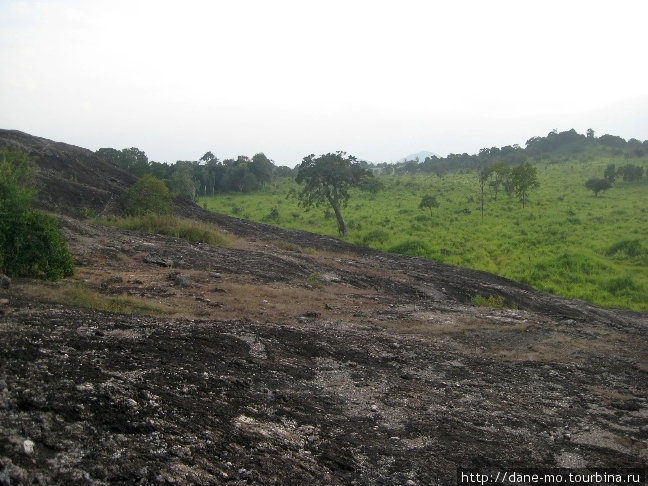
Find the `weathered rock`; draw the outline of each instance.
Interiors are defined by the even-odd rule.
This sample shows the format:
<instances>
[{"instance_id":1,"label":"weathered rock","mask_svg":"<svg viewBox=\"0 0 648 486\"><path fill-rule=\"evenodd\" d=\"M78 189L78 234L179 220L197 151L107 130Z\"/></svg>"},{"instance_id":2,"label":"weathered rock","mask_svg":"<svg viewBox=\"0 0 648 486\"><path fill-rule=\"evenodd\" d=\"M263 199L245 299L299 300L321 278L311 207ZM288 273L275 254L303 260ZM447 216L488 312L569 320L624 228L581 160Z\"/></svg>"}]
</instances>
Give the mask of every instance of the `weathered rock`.
<instances>
[{"instance_id":1,"label":"weathered rock","mask_svg":"<svg viewBox=\"0 0 648 486\"><path fill-rule=\"evenodd\" d=\"M204 212L188 202L176 201L178 214L214 223L247 240L243 246L226 248L192 244L176 238L96 227L66 216L60 220L75 257L83 259L92 290L116 272L122 272L146 303L177 305L178 314L155 317L104 312L40 301L9 288L13 312L0 317L0 430L0 484L253 484L365 485L376 484L453 484L457 466L583 467L603 464L646 465L648 375L645 370L647 316L561 299L495 276L404 256L379 253L330 238L275 228ZM501 295L520 308L514 312L461 305L475 295ZM340 257L280 252L263 240L287 241L303 247L343 253ZM72 204L76 196L65 185L54 186L56 204ZM305 289L303 283L313 273L336 275L317 289ZM220 290L208 283L207 270L228 275ZM135 289L116 281L104 294L135 293ZM177 266L170 286L166 270L143 264L143 255L160 267ZM216 309L212 291L224 299L223 309ZM47 155L48 147L39 144L33 153ZM160 255L180 255L175 263ZM182 274L194 285L182 287ZM42 171L55 183L57 175Z\"/></svg>"},{"instance_id":2,"label":"weathered rock","mask_svg":"<svg viewBox=\"0 0 648 486\"><path fill-rule=\"evenodd\" d=\"M171 259L158 256L150 254L147 254L144 258L144 262L146 263L158 265L164 267L169 267L173 266L173 262Z\"/></svg>"},{"instance_id":3,"label":"weathered rock","mask_svg":"<svg viewBox=\"0 0 648 486\"><path fill-rule=\"evenodd\" d=\"M0 289L8 289L11 285L11 279L7 276L1 273L0 274Z\"/></svg>"}]
</instances>

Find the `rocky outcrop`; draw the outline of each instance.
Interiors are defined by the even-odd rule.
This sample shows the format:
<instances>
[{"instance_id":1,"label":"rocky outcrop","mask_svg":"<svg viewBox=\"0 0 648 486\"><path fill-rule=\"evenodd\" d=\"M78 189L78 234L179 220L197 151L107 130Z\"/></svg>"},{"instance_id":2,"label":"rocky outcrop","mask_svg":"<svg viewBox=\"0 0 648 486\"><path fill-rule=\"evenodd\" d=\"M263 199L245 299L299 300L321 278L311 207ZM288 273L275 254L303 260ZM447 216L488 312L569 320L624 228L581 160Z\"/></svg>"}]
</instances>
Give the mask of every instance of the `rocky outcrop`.
<instances>
[{"instance_id":1,"label":"rocky outcrop","mask_svg":"<svg viewBox=\"0 0 648 486\"><path fill-rule=\"evenodd\" d=\"M598 307L587 303L558 298L489 274L354 246L334 239L211 214L189 203L176 201L176 214L218 224L234 241L229 247L194 244L180 239L98 226L79 219L77 203L97 196L97 212L115 202L132 179L112 167L65 182L65 171L97 160L89 151L3 130L0 139L39 155L39 177L50 182L41 189L40 202L57 212L77 268L77 275L56 284L19 279L0 291L0 485L104 485L108 484L241 485L420 485L456 483L456 468L571 468L646 467L648 463L648 315ZM510 309L475 308L468 303L476 295L500 295ZM122 312L99 311L112 305ZM285 248L310 248L316 251L293 251Z\"/></svg>"},{"instance_id":2,"label":"rocky outcrop","mask_svg":"<svg viewBox=\"0 0 648 486\"><path fill-rule=\"evenodd\" d=\"M78 217L81 211L86 210L97 215L101 214L120 213L123 209L122 196L125 190L136 181L135 177L110 163L86 149L34 136L15 130L0 129L0 149L19 149L36 157L36 170L34 184L37 189L35 205L44 210Z\"/></svg>"}]
</instances>

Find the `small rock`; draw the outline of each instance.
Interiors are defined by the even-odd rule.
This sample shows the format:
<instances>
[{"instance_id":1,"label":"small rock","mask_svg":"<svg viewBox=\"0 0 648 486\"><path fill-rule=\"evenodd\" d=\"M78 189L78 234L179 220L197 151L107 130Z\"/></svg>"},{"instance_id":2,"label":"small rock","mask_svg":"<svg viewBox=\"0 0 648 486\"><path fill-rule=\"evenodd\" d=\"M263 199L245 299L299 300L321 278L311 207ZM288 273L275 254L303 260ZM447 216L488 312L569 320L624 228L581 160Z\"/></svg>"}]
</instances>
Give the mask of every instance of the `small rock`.
<instances>
[{"instance_id":1,"label":"small rock","mask_svg":"<svg viewBox=\"0 0 648 486\"><path fill-rule=\"evenodd\" d=\"M414 481L410 479L406 483L407 486L416 486L417 483Z\"/></svg>"},{"instance_id":2,"label":"small rock","mask_svg":"<svg viewBox=\"0 0 648 486\"><path fill-rule=\"evenodd\" d=\"M243 479L251 479L252 477L252 472L247 470L243 468L239 468L237 472L238 476Z\"/></svg>"},{"instance_id":3,"label":"small rock","mask_svg":"<svg viewBox=\"0 0 648 486\"><path fill-rule=\"evenodd\" d=\"M8 289L10 287L11 283L11 279L5 275L1 273L0 274L0 288L4 289Z\"/></svg>"},{"instance_id":4,"label":"small rock","mask_svg":"<svg viewBox=\"0 0 648 486\"><path fill-rule=\"evenodd\" d=\"M127 398L125 401L126 406L127 406L132 409L134 409L138 407L138 403L134 400L130 398Z\"/></svg>"},{"instance_id":5,"label":"small rock","mask_svg":"<svg viewBox=\"0 0 648 486\"><path fill-rule=\"evenodd\" d=\"M75 386L75 389L80 392L90 392L94 391L94 385L91 383L82 383L84 384L79 384Z\"/></svg>"},{"instance_id":6,"label":"small rock","mask_svg":"<svg viewBox=\"0 0 648 486\"><path fill-rule=\"evenodd\" d=\"M377 412L378 409L376 405L374 404L373 406L372 404L370 408L372 412Z\"/></svg>"},{"instance_id":7,"label":"small rock","mask_svg":"<svg viewBox=\"0 0 648 486\"><path fill-rule=\"evenodd\" d=\"M154 264L165 267L170 267L174 264L173 263L170 259L166 259L153 255L149 254L144 257L144 262L147 263Z\"/></svg>"},{"instance_id":8,"label":"small rock","mask_svg":"<svg viewBox=\"0 0 648 486\"><path fill-rule=\"evenodd\" d=\"M188 275L181 274L178 272L174 272L170 274L169 273L168 280L172 281L176 285L182 287L186 287L184 288L191 286L191 281Z\"/></svg>"},{"instance_id":9,"label":"small rock","mask_svg":"<svg viewBox=\"0 0 648 486\"><path fill-rule=\"evenodd\" d=\"M29 456L33 454L34 452L34 442L28 439L24 441L23 441L21 450L24 454Z\"/></svg>"},{"instance_id":10,"label":"small rock","mask_svg":"<svg viewBox=\"0 0 648 486\"><path fill-rule=\"evenodd\" d=\"M303 314L303 317L310 318L315 318L319 317L320 314L318 312L312 311L308 311Z\"/></svg>"},{"instance_id":11,"label":"small rock","mask_svg":"<svg viewBox=\"0 0 648 486\"><path fill-rule=\"evenodd\" d=\"M648 425L646 425L640 428L641 433L642 433L646 436L648 436Z\"/></svg>"},{"instance_id":12,"label":"small rock","mask_svg":"<svg viewBox=\"0 0 648 486\"><path fill-rule=\"evenodd\" d=\"M209 276L212 278L216 278L218 279L222 278L222 275L220 273L211 271L213 272L209 272Z\"/></svg>"}]
</instances>

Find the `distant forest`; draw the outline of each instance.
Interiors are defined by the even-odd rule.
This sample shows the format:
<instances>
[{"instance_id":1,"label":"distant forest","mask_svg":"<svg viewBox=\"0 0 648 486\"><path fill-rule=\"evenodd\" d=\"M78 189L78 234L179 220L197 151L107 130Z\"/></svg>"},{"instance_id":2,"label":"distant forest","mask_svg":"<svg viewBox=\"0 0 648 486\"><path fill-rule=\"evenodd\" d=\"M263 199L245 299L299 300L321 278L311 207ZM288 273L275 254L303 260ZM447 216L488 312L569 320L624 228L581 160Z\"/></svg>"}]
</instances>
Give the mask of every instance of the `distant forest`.
<instances>
[{"instance_id":1,"label":"distant forest","mask_svg":"<svg viewBox=\"0 0 648 486\"><path fill-rule=\"evenodd\" d=\"M497 162L513 166L527 161L557 163L578 158L585 160L603 156L622 156L628 159L644 157L648 152L648 140L641 141L633 138L626 140L621 137L607 134L597 137L591 128L583 135L572 129L564 132L551 131L546 137L533 137L526 141L524 149L517 144L501 147L483 148L476 154L450 154L446 157L431 156L421 160L410 160L396 164L359 161L360 165L371 170L377 175L428 173L442 177L446 172L479 170ZM210 150L197 161L178 161L173 164L150 161L144 152L136 147L119 150L112 148L101 148L95 152L99 156L139 177L151 174L164 181L172 192L192 200L198 197L226 192L253 192L283 177L296 177L298 171L285 166L279 166L261 152L251 157L241 155L234 159L219 160Z\"/></svg>"}]
</instances>

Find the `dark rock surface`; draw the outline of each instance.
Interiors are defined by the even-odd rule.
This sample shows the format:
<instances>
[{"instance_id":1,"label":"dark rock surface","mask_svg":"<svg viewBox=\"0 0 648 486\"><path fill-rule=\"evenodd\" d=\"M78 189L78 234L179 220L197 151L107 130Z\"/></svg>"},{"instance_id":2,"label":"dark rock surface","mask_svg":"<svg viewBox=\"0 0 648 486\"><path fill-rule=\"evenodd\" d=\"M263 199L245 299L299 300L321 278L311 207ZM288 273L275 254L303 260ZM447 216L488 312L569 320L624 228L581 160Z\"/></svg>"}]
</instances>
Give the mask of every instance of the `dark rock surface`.
<instances>
[{"instance_id":1,"label":"dark rock surface","mask_svg":"<svg viewBox=\"0 0 648 486\"><path fill-rule=\"evenodd\" d=\"M226 248L98 226L76 219L78 198L44 167L41 173L56 188L39 196L53 203L77 266L77 275L56 284L17 279L0 292L0 484L102 485L106 484L245 485L406 485L454 484L457 467L646 467L648 463L648 315L598 307L586 303L558 298L492 275L370 250L325 237L270 227L206 212L185 202L176 201L178 215L215 223L237 240ZM89 151L3 131L0 140L12 139L61 170L76 156L81 167L93 158ZM100 188L79 174L76 182L98 197L97 210L108 207L102 191L119 198L102 176ZM467 304L476 294L502 296L510 309L475 308ZM95 301L146 306L143 315L100 311ZM314 251L287 251L277 241ZM317 286L308 281L315 272L321 277ZM56 303L69 298L78 305Z\"/></svg>"}]
</instances>

